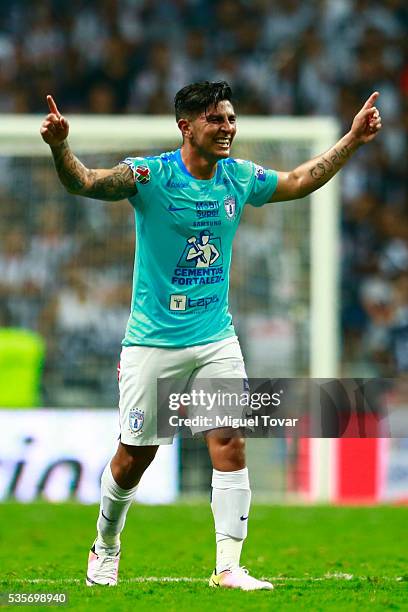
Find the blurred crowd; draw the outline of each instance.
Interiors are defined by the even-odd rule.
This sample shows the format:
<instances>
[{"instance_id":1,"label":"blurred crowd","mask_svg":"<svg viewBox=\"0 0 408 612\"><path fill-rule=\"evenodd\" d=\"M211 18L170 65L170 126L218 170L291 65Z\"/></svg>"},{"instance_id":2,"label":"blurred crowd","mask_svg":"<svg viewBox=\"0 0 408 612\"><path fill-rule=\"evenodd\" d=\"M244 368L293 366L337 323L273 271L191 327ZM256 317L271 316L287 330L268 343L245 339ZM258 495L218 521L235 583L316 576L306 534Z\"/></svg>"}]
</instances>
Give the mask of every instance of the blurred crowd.
<instances>
[{"instance_id":1,"label":"blurred crowd","mask_svg":"<svg viewBox=\"0 0 408 612\"><path fill-rule=\"evenodd\" d=\"M108 206L92 200L82 201L66 194L56 182L51 160L13 159L9 161L6 170L0 166L0 179L2 187L0 191L1 246L0 251L0 327L24 327L37 331L46 340L46 358L42 393L44 405L114 405L117 389L113 366L119 357L120 347L129 314L131 295L131 272L133 264L134 239L131 207L124 202ZM18 180L20 189L12 195L12 189ZM113 160L104 159L105 163L113 164Z\"/></svg>"},{"instance_id":2,"label":"blurred crowd","mask_svg":"<svg viewBox=\"0 0 408 612\"><path fill-rule=\"evenodd\" d=\"M380 91L379 105L384 128L375 142L360 150L342 173L342 331L345 372L351 375L390 375L408 369L408 215L406 182L408 71L406 60L408 12L405 0L166 0L72 0L68 4L53 0L13 1L0 4L0 113L46 113L45 94L53 93L63 113L172 113L174 92L191 81L225 79L232 85L238 114L289 115L334 115L340 120L343 132L348 130L353 117L372 90ZM109 269L101 265L102 252L91 221L90 206L76 208L76 219L90 215L81 236L66 203L46 202L41 211L28 218L21 193L10 200L11 188L1 187L0 292L0 325L27 325L44 331L55 319L64 333L54 338L56 359L69 352L80 370L83 351L103 355L110 336L117 341L117 328L123 333L129 305L129 283L124 271L129 262L132 238L115 242L115 231L129 232L128 214L114 206L103 212L113 244ZM55 278L64 279L66 289L42 309L39 297L47 291ZM93 329L80 337L68 329L74 311L77 326L88 326L91 312ZM35 172L27 190L42 191Z\"/></svg>"}]
</instances>

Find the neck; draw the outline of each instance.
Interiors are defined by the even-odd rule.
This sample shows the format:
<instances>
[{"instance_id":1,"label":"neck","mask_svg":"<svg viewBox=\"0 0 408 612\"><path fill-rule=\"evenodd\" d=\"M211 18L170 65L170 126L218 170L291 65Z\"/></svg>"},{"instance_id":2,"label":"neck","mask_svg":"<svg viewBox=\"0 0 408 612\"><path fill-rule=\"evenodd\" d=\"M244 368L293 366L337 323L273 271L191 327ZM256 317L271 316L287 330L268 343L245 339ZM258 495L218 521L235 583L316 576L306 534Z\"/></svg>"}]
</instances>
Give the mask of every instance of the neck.
<instances>
[{"instance_id":1,"label":"neck","mask_svg":"<svg viewBox=\"0 0 408 612\"><path fill-rule=\"evenodd\" d=\"M184 164L191 175L200 180L206 180L210 179L214 176L216 169L217 159L208 159L204 157L195 149L190 146L186 143L184 143L181 148L181 156Z\"/></svg>"}]
</instances>

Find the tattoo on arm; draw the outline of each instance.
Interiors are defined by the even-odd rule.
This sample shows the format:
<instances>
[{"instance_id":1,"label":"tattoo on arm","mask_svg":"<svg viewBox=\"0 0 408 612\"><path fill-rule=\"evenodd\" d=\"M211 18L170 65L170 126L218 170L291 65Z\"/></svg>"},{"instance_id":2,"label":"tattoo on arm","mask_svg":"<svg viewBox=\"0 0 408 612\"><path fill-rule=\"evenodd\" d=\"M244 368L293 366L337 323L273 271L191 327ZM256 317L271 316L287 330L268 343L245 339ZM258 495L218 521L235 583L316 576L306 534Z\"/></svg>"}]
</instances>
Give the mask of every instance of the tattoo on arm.
<instances>
[{"instance_id":1,"label":"tattoo on arm","mask_svg":"<svg viewBox=\"0 0 408 612\"><path fill-rule=\"evenodd\" d=\"M64 186L71 192L75 193L80 191L84 186L86 182L86 177L87 169L74 155L65 140L60 146L51 148L52 153L56 169L59 177Z\"/></svg>"},{"instance_id":2,"label":"tattoo on arm","mask_svg":"<svg viewBox=\"0 0 408 612\"><path fill-rule=\"evenodd\" d=\"M58 147L52 148L52 152L57 172L62 183L70 193L103 200L115 201L127 198L135 195L137 191L132 171L126 164L120 164L109 170L88 169L75 156L66 142Z\"/></svg>"},{"instance_id":3,"label":"tattoo on arm","mask_svg":"<svg viewBox=\"0 0 408 612\"><path fill-rule=\"evenodd\" d=\"M133 174L130 168L125 164L118 164L108 173L102 176L102 171L94 170L89 170L88 182L89 186L85 195L98 199L108 200L112 201L125 199L134 195L137 193Z\"/></svg>"},{"instance_id":4,"label":"tattoo on arm","mask_svg":"<svg viewBox=\"0 0 408 612\"><path fill-rule=\"evenodd\" d=\"M326 156L321 156L315 165L310 168L310 174L313 179L317 181L325 177L330 178L328 175L334 174L337 170L343 166L351 154L348 145L344 145L340 150L334 148L327 153Z\"/></svg>"}]
</instances>

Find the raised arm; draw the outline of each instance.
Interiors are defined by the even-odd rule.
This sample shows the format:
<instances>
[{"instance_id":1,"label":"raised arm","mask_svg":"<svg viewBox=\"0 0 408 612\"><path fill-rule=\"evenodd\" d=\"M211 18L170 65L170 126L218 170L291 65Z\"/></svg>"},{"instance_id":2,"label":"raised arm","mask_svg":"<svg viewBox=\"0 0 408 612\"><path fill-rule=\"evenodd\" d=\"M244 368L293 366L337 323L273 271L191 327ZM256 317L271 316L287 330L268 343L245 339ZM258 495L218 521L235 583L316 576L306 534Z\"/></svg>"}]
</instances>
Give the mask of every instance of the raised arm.
<instances>
[{"instance_id":1,"label":"raised arm","mask_svg":"<svg viewBox=\"0 0 408 612\"><path fill-rule=\"evenodd\" d=\"M137 191L132 171L126 164L120 164L110 169L89 169L72 153L67 140L69 129L68 121L61 115L52 96L48 95L47 100L50 111L41 126L40 132L43 139L50 147L58 175L62 183L69 192L75 194L97 199L112 201L118 201L135 195Z\"/></svg>"},{"instance_id":2,"label":"raised arm","mask_svg":"<svg viewBox=\"0 0 408 612\"><path fill-rule=\"evenodd\" d=\"M381 128L381 118L378 110L374 105L379 93L374 91L354 118L350 131L346 134L328 151L302 164L290 172L278 172L278 184L271 200L273 202L297 199L305 196L321 187L326 183L343 167L358 148L374 139Z\"/></svg>"}]
</instances>

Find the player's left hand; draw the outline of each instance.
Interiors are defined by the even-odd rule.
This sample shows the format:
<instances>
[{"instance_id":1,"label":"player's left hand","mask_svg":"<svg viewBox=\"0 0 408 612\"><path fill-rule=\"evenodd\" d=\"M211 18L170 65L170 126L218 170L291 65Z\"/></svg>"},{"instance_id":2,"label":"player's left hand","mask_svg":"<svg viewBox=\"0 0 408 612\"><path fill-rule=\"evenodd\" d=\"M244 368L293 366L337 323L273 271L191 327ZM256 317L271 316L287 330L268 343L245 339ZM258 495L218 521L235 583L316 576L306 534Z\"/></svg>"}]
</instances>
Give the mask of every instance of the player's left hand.
<instances>
[{"instance_id":1,"label":"player's left hand","mask_svg":"<svg viewBox=\"0 0 408 612\"><path fill-rule=\"evenodd\" d=\"M380 113L374 104L379 96L379 92L372 93L354 119L351 128L351 132L357 141L361 144L366 144L375 138L382 126Z\"/></svg>"}]
</instances>

